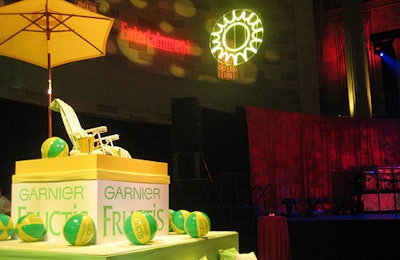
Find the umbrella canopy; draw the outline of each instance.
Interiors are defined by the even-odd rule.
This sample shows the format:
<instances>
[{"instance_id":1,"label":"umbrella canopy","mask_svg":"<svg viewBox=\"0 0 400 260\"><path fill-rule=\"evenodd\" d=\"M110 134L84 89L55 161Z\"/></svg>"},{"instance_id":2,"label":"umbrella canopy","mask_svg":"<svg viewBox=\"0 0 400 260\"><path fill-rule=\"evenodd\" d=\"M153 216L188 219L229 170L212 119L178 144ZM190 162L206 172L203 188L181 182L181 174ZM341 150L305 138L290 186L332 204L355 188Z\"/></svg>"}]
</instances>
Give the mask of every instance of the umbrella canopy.
<instances>
[{"instance_id":1,"label":"umbrella canopy","mask_svg":"<svg viewBox=\"0 0 400 260\"><path fill-rule=\"evenodd\" d=\"M63 0L23 0L0 8L0 55L9 57L24 61L48 69L48 102L51 103L52 99L52 89L51 68L75 61L89 59L106 55L106 44L113 23L113 19L90 11ZM49 109L49 136L51 136L51 113Z\"/></svg>"}]
</instances>

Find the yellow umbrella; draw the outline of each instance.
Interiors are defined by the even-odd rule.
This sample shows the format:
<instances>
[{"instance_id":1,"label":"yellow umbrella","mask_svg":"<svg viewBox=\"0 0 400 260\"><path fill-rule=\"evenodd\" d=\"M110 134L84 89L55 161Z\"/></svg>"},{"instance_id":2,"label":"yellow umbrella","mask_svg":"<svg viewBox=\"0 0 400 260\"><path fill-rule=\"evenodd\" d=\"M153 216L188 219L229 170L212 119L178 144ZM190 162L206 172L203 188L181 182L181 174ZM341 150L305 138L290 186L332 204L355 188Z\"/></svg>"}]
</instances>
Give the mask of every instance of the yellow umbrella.
<instances>
[{"instance_id":1,"label":"yellow umbrella","mask_svg":"<svg viewBox=\"0 0 400 260\"><path fill-rule=\"evenodd\" d=\"M0 55L9 57L24 61L48 69L48 104L52 103L52 89L51 68L75 61L89 59L106 55L106 44L113 23L113 19L90 11L63 0L23 0L0 8ZM52 136L52 126L51 111L49 108L49 137Z\"/></svg>"}]
</instances>

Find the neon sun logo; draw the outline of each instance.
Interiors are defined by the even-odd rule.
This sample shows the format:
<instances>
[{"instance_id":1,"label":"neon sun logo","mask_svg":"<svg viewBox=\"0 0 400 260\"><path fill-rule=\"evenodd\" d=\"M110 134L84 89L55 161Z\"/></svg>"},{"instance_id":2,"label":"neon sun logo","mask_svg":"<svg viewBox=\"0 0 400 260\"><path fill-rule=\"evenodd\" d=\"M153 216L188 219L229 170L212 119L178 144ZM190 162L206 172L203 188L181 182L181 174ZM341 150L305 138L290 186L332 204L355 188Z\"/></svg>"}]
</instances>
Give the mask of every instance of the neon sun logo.
<instances>
[{"instance_id":1,"label":"neon sun logo","mask_svg":"<svg viewBox=\"0 0 400 260\"><path fill-rule=\"evenodd\" d=\"M209 44L212 55L220 62L227 64L236 66L248 61L250 59L256 54L263 40L263 34L264 30L260 18L252 11L245 9L236 9L225 14L218 19L211 32Z\"/></svg>"}]
</instances>

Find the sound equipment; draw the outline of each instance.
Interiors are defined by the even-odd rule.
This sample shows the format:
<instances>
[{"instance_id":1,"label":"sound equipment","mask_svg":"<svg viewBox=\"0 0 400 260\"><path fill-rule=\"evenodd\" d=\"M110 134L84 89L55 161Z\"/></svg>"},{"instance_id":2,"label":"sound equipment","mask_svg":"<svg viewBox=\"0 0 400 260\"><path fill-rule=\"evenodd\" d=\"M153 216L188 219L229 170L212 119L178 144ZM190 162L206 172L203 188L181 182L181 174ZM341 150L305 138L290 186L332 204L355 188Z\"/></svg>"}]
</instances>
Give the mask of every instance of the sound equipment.
<instances>
[{"instance_id":1,"label":"sound equipment","mask_svg":"<svg viewBox=\"0 0 400 260\"><path fill-rule=\"evenodd\" d=\"M198 99L194 97L188 97L186 98L175 98L171 99L171 107L172 129L172 140L173 152L179 153L196 152L201 152L203 144L202 135L202 126L201 109L199 105Z\"/></svg>"},{"instance_id":2,"label":"sound equipment","mask_svg":"<svg viewBox=\"0 0 400 260\"><path fill-rule=\"evenodd\" d=\"M204 167L202 161L201 154L198 152L180 152L176 153L173 153L173 166L172 179L195 179L206 178Z\"/></svg>"},{"instance_id":3,"label":"sound equipment","mask_svg":"<svg viewBox=\"0 0 400 260\"><path fill-rule=\"evenodd\" d=\"M362 193L363 193L361 197L364 205L364 211L396 211L400 210L400 168L396 167L378 167L376 171L364 171L362 175L363 184Z\"/></svg>"}]
</instances>

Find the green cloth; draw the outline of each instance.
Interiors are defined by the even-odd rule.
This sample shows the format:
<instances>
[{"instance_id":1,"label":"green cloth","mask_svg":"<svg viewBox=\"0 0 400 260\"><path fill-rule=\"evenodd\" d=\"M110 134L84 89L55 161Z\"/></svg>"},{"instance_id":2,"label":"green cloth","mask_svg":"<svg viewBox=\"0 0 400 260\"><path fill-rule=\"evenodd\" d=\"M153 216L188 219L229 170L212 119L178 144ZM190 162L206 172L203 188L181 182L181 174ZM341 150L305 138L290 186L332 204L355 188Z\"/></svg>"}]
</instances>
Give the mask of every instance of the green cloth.
<instances>
[{"instance_id":1,"label":"green cloth","mask_svg":"<svg viewBox=\"0 0 400 260\"><path fill-rule=\"evenodd\" d=\"M235 247L231 247L233 248L223 249L221 249L219 250L220 260L235 260L235 256L239 253Z\"/></svg>"}]
</instances>

